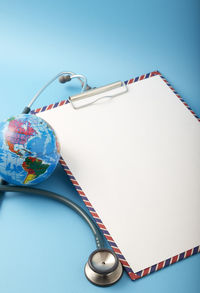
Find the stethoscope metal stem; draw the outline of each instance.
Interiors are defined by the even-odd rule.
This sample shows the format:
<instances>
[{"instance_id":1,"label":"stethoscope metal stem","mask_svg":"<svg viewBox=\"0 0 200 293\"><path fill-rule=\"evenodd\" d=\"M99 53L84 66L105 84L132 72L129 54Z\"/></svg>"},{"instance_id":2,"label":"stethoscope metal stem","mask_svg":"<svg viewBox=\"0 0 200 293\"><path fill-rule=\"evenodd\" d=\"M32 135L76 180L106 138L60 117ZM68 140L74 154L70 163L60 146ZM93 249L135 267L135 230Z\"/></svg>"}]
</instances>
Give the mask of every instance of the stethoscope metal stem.
<instances>
[{"instance_id":1,"label":"stethoscope metal stem","mask_svg":"<svg viewBox=\"0 0 200 293\"><path fill-rule=\"evenodd\" d=\"M87 86L87 79L84 75L76 74L72 72L68 71L64 71L59 73L55 76L48 82L38 91L30 102L27 107L30 108L31 108L33 104L38 98L45 89L58 78L63 75L70 75L71 79L74 78L78 78L81 83L82 88L81 92L85 91Z\"/></svg>"}]
</instances>

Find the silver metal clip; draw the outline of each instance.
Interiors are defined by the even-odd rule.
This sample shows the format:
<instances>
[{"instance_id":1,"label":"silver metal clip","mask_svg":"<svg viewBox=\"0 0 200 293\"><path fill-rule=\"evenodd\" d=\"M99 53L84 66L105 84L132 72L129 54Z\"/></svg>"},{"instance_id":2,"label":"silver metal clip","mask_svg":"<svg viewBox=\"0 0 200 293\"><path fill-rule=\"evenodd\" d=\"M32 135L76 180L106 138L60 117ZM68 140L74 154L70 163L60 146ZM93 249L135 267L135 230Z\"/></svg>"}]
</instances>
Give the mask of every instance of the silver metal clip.
<instances>
[{"instance_id":1,"label":"silver metal clip","mask_svg":"<svg viewBox=\"0 0 200 293\"><path fill-rule=\"evenodd\" d=\"M113 98L123 94L127 92L128 90L128 89L125 83L121 81L117 81L119 82L112 83L108 85L97 88L91 89L76 95L69 97L69 101L74 109L76 110L79 109L89 106L95 103L100 100L107 98ZM114 89L119 88L122 87L123 89L122 93L121 91L117 93L110 95L102 96L92 101L82 105L76 106L75 105L76 102L102 93L113 90Z\"/></svg>"}]
</instances>

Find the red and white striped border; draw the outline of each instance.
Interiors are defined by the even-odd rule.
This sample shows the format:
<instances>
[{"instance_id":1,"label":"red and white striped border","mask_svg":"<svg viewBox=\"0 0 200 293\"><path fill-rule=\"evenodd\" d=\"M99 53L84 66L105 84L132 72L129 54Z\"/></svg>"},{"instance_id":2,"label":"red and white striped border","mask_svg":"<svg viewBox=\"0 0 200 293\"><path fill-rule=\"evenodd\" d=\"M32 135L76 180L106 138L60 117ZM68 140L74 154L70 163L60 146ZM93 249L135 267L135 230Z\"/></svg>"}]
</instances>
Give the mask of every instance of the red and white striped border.
<instances>
[{"instance_id":1,"label":"red and white striped border","mask_svg":"<svg viewBox=\"0 0 200 293\"><path fill-rule=\"evenodd\" d=\"M134 280L141 278L153 272L161 269L175 263L192 255L196 254L200 252L200 245L179 254L161 262L138 272L134 273L120 250L108 231L88 199L78 183L68 167L61 156L60 162L75 188L81 197L86 206L100 229L110 245L117 255L124 268L127 272L130 278ZM161 74L159 71L153 71L153 72L134 78L132 78L124 82L128 85L138 81L159 75L175 94L183 103L196 118L200 121L200 119L195 113L188 105L180 96L171 85ZM69 103L68 99L63 101L36 109L36 110L31 111L31 114L35 114L55 108Z\"/></svg>"},{"instance_id":2,"label":"red and white striped border","mask_svg":"<svg viewBox=\"0 0 200 293\"><path fill-rule=\"evenodd\" d=\"M69 101L67 100L62 100L64 101L57 102L53 104L47 105L49 106L44 106L40 108L38 108L34 110L31 111L31 114L38 114L38 113L53 109L54 108L61 106L62 106L69 103Z\"/></svg>"},{"instance_id":3,"label":"red and white striped border","mask_svg":"<svg viewBox=\"0 0 200 293\"><path fill-rule=\"evenodd\" d=\"M161 78L163 79L163 80L175 94L178 98L188 109L195 117L200 123L200 117L198 117L198 116L189 106L184 100L175 90L169 82L159 73Z\"/></svg>"}]
</instances>

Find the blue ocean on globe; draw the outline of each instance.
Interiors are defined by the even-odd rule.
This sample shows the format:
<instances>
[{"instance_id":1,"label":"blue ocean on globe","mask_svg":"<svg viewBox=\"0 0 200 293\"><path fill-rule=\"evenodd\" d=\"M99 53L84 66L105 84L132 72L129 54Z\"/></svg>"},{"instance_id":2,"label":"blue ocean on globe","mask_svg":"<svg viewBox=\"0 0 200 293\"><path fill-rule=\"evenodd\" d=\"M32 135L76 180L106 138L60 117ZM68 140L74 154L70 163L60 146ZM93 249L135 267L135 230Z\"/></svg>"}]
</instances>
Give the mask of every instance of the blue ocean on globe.
<instances>
[{"instance_id":1,"label":"blue ocean on globe","mask_svg":"<svg viewBox=\"0 0 200 293\"><path fill-rule=\"evenodd\" d=\"M22 114L12 117L3 122L0 122L0 176L10 184L21 185L31 185L39 183L48 178L54 170L60 158L60 149L58 141L54 131L50 125L45 121L37 116L29 114Z\"/></svg>"}]
</instances>

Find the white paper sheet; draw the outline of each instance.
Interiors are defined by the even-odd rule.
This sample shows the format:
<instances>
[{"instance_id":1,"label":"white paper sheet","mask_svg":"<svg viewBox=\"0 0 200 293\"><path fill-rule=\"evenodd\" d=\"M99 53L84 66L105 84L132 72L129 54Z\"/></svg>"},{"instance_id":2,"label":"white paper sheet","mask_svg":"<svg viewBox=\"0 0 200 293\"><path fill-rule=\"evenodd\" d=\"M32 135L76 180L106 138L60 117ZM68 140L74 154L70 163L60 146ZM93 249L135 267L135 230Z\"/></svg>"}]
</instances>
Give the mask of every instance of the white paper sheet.
<instances>
[{"instance_id":1,"label":"white paper sheet","mask_svg":"<svg viewBox=\"0 0 200 293\"><path fill-rule=\"evenodd\" d=\"M200 219L199 209L200 205L200 124L195 118L158 75L129 85L127 93L112 99L75 111L70 104L37 114L52 125L58 136L61 146L61 154L78 182L135 273L136 272L196 246L200 244L200 233L199 229ZM120 89L111 91L114 93Z\"/></svg>"}]
</instances>

